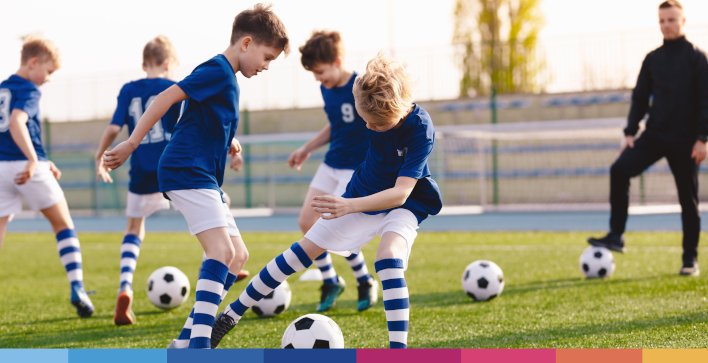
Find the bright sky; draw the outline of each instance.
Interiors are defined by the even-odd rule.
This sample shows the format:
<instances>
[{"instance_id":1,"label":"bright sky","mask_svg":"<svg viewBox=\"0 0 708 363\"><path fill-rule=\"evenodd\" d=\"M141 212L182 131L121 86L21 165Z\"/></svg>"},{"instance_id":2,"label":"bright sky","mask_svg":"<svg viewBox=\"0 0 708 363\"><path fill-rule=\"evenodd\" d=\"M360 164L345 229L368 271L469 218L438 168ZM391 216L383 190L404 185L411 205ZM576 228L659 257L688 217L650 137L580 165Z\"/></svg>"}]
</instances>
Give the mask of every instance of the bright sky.
<instances>
[{"instance_id":1,"label":"bright sky","mask_svg":"<svg viewBox=\"0 0 708 363\"><path fill-rule=\"evenodd\" d=\"M53 82L44 86L44 96L70 105L71 110L53 118L83 118L85 103L101 104L97 113L104 114L112 107L121 84L141 76L141 51L145 43L157 34L166 34L176 47L181 63L175 76L179 79L188 74L195 66L225 49L228 44L233 17L241 10L251 6L257 1L209 0L198 1L176 0L169 1L137 0L108 1L85 0L25 0L6 2L3 6L2 30L0 34L0 78L4 79L16 71L19 64L20 36L29 33L41 33L55 42L61 50L63 66L53 77ZM341 32L350 57L348 64L356 69L362 69L365 61L381 49L394 51L396 55L407 56L417 72L430 74L421 76L421 97L440 98L455 95L457 86L453 71L447 72L452 76L438 76L441 68L454 68L454 64L434 61L437 53L442 59L450 55L449 45L452 33L454 0L347 0L272 0L274 10L286 25L294 50L285 61L278 59L271 65L271 70L250 80L241 79L244 106L257 107L262 99L270 98L270 107L304 106L318 104L319 91L311 75L300 67L297 47L305 42L313 29L335 29ZM642 31L655 34L660 43L656 9L659 1L635 0L541 0L546 23L541 36L547 39L593 33L609 34L626 31ZM708 0L683 0L689 25L708 25ZM60 114L58 105L44 103L43 110ZM293 97L301 100L278 102ZM79 91L82 87L88 90L85 96ZM276 90L290 95L275 94ZM707 49L708 44L698 44Z\"/></svg>"}]
</instances>

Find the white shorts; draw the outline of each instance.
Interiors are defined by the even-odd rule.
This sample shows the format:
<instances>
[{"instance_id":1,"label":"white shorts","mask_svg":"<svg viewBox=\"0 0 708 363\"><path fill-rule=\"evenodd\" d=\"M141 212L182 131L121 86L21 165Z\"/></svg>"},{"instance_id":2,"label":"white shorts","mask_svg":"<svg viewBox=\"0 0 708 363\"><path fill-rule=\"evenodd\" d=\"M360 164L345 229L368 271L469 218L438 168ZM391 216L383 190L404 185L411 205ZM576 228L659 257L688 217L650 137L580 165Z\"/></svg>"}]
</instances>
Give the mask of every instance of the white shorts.
<instances>
[{"instance_id":1,"label":"white shorts","mask_svg":"<svg viewBox=\"0 0 708 363\"><path fill-rule=\"evenodd\" d=\"M173 205L184 217L187 223L190 234L195 235L201 232L214 228L223 227L227 228L229 236L240 236L240 232L237 227L233 216L229 208L223 201L219 192L212 189L187 189L185 190L176 190L166 192Z\"/></svg>"},{"instance_id":2,"label":"white shorts","mask_svg":"<svg viewBox=\"0 0 708 363\"><path fill-rule=\"evenodd\" d=\"M348 256L352 253L359 253L362 247L375 237L379 237L388 232L393 232L398 234L406 240L408 252L404 262L404 269L407 268L408 261L414 241L417 235L418 223L414 214L406 209L398 208L386 213L371 215L363 213L348 214L338 218L327 220L320 218L316 222L304 236L318 246L337 254Z\"/></svg>"},{"instance_id":3,"label":"white shorts","mask_svg":"<svg viewBox=\"0 0 708 363\"><path fill-rule=\"evenodd\" d=\"M159 192L148 194L138 194L128 191L126 203L126 216L130 218L145 218L160 210L164 210L169 209L170 205L169 201L164 198L163 194Z\"/></svg>"},{"instance_id":4,"label":"white shorts","mask_svg":"<svg viewBox=\"0 0 708 363\"><path fill-rule=\"evenodd\" d=\"M28 205L32 210L37 211L43 210L52 206L64 199L64 193L50 170L48 161L39 161L32 177L29 181L22 185L18 185L14 183L15 175L25 169L27 161L21 160L19 161L0 161L0 217L9 216L22 211L22 198L26 200Z\"/></svg>"},{"instance_id":5,"label":"white shorts","mask_svg":"<svg viewBox=\"0 0 708 363\"><path fill-rule=\"evenodd\" d=\"M349 183L354 172L354 169L336 169L329 166L324 163L321 163L316 172L311 182L309 187L322 191L329 194L341 195L345 192L347 184Z\"/></svg>"}]
</instances>

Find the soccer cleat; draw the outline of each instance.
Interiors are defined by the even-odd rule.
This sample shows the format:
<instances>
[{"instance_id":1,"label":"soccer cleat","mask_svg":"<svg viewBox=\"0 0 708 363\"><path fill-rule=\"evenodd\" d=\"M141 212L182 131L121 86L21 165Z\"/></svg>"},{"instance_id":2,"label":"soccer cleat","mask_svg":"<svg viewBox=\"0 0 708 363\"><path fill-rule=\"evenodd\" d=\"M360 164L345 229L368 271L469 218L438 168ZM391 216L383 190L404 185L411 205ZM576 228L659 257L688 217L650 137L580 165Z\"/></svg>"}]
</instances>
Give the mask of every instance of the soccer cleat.
<instances>
[{"instance_id":1,"label":"soccer cleat","mask_svg":"<svg viewBox=\"0 0 708 363\"><path fill-rule=\"evenodd\" d=\"M698 263L694 262L693 265L688 266L684 266L680 269L679 274L679 275L684 276L699 276L700 274Z\"/></svg>"},{"instance_id":2,"label":"soccer cleat","mask_svg":"<svg viewBox=\"0 0 708 363\"><path fill-rule=\"evenodd\" d=\"M245 279L250 275L249 271L245 270L241 270L236 276L237 276L233 283L235 283Z\"/></svg>"},{"instance_id":3,"label":"soccer cleat","mask_svg":"<svg viewBox=\"0 0 708 363\"><path fill-rule=\"evenodd\" d=\"M378 284L376 280L372 279L369 281L358 284L358 298L357 307L358 311L363 311L376 304L378 297Z\"/></svg>"},{"instance_id":4,"label":"soccer cleat","mask_svg":"<svg viewBox=\"0 0 708 363\"><path fill-rule=\"evenodd\" d=\"M85 291L83 287L77 286L72 286L71 295L71 304L75 306L78 314L81 318L91 317L94 311L94 307L91 301Z\"/></svg>"},{"instance_id":5,"label":"soccer cleat","mask_svg":"<svg viewBox=\"0 0 708 363\"><path fill-rule=\"evenodd\" d=\"M216 348L222 339L229 331L235 327L236 323L232 317L222 311L216 318L214 322L211 335L211 347L212 349Z\"/></svg>"},{"instance_id":6,"label":"soccer cleat","mask_svg":"<svg viewBox=\"0 0 708 363\"><path fill-rule=\"evenodd\" d=\"M115 325L119 326L124 325L129 325L135 323L136 319L135 315L132 310L133 291L128 288L122 288L119 292L117 300L115 313L114 317L114 321Z\"/></svg>"},{"instance_id":7,"label":"soccer cleat","mask_svg":"<svg viewBox=\"0 0 708 363\"><path fill-rule=\"evenodd\" d=\"M624 252L624 239L622 236L618 236L614 234L609 233L605 236L600 238L589 237L587 241L591 245L597 247L603 247L615 251L622 253Z\"/></svg>"},{"instance_id":8,"label":"soccer cleat","mask_svg":"<svg viewBox=\"0 0 708 363\"><path fill-rule=\"evenodd\" d=\"M343 279L338 278L338 282L333 284L323 284L320 289L321 289L321 295L320 302L317 309L317 312L322 312L330 310L334 305L337 299L345 289L346 285Z\"/></svg>"}]
</instances>

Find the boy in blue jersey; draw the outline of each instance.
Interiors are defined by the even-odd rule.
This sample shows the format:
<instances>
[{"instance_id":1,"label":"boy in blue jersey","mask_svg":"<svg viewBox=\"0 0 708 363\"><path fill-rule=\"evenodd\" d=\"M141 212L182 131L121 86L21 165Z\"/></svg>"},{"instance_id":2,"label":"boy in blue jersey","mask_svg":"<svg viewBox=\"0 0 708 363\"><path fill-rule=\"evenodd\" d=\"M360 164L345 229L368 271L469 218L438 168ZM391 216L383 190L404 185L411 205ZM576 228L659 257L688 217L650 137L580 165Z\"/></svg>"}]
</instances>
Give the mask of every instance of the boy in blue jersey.
<instances>
[{"instance_id":1,"label":"boy in blue jersey","mask_svg":"<svg viewBox=\"0 0 708 363\"><path fill-rule=\"evenodd\" d=\"M206 253L195 290L196 302L179 337L169 345L174 348L209 348L213 321L219 305L225 294L225 288L246 263L248 252L229 209L222 198L221 191L227 155L236 155L241 147L233 140L239 117L239 89L235 73L240 71L247 79L268 68L270 62L288 50L288 38L283 24L267 5L257 4L253 9L242 11L234 20L230 44L224 52L199 65L189 76L159 94L141 117L130 138L104 154L105 167L112 168L120 166L137 147L142 139L161 117L175 104L187 100L183 115L175 127L171 138L160 159L158 169L158 181L160 189L186 219L190 233L196 235Z\"/></svg>"},{"instance_id":2,"label":"boy in blue jersey","mask_svg":"<svg viewBox=\"0 0 708 363\"><path fill-rule=\"evenodd\" d=\"M212 344L216 346L226 332L235 326L247 309L273 290L289 276L308 267L313 259L327 250L343 254L356 253L375 236L381 236L376 258L375 267L383 288L383 300L389 335L389 348L407 348L409 312L409 296L404 274L419 223L429 215L438 213L442 206L441 196L437 185L430 176L427 160L433 148L435 135L433 124L428 113L412 102L409 78L402 65L380 55L368 62L366 73L357 77L353 89L357 112L366 121L370 143L365 159L356 170L342 196L326 195L313 198L312 208L322 215L302 239L271 261L249 284L245 291L217 317L212 334Z\"/></svg>"},{"instance_id":3,"label":"boy in blue jersey","mask_svg":"<svg viewBox=\"0 0 708 363\"><path fill-rule=\"evenodd\" d=\"M59 255L70 282L71 294L70 300L80 317L90 317L95 309L84 289L81 251L80 246L63 192L58 183L61 173L52 162L48 160L41 140L41 119L39 114L40 86L48 81L51 74L59 68L60 63L58 51L52 43L45 39L30 36L24 42L21 53L21 64L18 71L0 84L0 246L2 243L8 223L14 214L21 211L23 197L33 210L38 210L48 219L56 236Z\"/></svg>"},{"instance_id":4,"label":"boy in blue jersey","mask_svg":"<svg viewBox=\"0 0 708 363\"><path fill-rule=\"evenodd\" d=\"M293 152L288 159L289 166L299 170L303 164L315 150L328 143L330 144L323 163L318 167L305 198L298 222L304 235L320 216L311 206L314 197L327 194L342 195L355 169L364 159L368 146L365 121L355 111L352 87L357 74L343 66L344 47L339 33L335 31L315 31L305 45L299 48L303 67L311 72L321 84L320 88L324 102L324 106L329 122L315 137ZM323 277L320 302L317 309L318 313L329 310L346 287L344 281L335 271L330 254L326 250L322 255L317 257L314 262L321 272ZM377 302L377 283L369 273L362 253L354 253L346 258L357 279L358 289L358 298L357 309L362 312Z\"/></svg>"}]
</instances>

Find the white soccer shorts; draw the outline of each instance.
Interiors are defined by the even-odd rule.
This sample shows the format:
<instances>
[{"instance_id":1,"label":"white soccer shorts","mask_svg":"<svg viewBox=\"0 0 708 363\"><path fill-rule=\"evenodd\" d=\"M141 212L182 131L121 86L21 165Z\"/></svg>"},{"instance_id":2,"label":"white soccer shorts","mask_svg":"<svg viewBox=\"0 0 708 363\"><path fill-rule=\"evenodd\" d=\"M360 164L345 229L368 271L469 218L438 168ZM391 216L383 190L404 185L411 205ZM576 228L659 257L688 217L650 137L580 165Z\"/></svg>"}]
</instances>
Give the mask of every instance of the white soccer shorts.
<instances>
[{"instance_id":1,"label":"white soccer shorts","mask_svg":"<svg viewBox=\"0 0 708 363\"><path fill-rule=\"evenodd\" d=\"M132 218L145 218L160 210L165 210L170 208L170 204L168 200L164 198L163 194L159 192L148 194L138 194L128 191L126 202L126 216Z\"/></svg>"},{"instance_id":2,"label":"white soccer shorts","mask_svg":"<svg viewBox=\"0 0 708 363\"><path fill-rule=\"evenodd\" d=\"M35 211L39 211L51 207L60 201L64 199L64 193L50 170L48 161L39 161L32 177L29 181L22 185L18 185L14 183L15 176L25 168L27 161L22 160L20 161L0 161L0 216L10 216L22 210L22 199L24 198L31 209Z\"/></svg>"},{"instance_id":3,"label":"white soccer shorts","mask_svg":"<svg viewBox=\"0 0 708 363\"><path fill-rule=\"evenodd\" d=\"M211 189L187 189L185 190L176 190L166 192L173 205L184 217L187 223L190 234L195 235L201 232L214 228L223 227L227 228L229 236L240 236L240 232L237 227L233 216L228 206L223 202L219 191Z\"/></svg>"},{"instance_id":4,"label":"white soccer shorts","mask_svg":"<svg viewBox=\"0 0 708 363\"><path fill-rule=\"evenodd\" d=\"M354 169L336 169L329 166L324 163L321 163L316 172L311 182L309 187L322 191L328 194L341 195L345 192L347 184L349 183L354 172Z\"/></svg>"}]
</instances>

